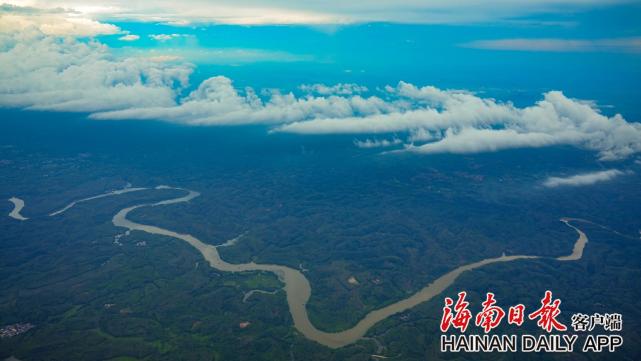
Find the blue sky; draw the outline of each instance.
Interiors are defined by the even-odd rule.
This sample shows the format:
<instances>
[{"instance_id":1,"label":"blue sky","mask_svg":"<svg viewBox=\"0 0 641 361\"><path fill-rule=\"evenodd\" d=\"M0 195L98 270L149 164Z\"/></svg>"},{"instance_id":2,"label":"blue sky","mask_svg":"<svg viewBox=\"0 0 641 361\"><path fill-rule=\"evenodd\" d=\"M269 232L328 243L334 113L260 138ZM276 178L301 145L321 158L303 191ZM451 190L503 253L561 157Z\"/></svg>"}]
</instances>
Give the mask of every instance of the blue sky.
<instances>
[{"instance_id":1,"label":"blue sky","mask_svg":"<svg viewBox=\"0 0 641 361\"><path fill-rule=\"evenodd\" d=\"M0 14L0 77L5 85L0 90L0 106L14 108L87 113L89 119L122 119L159 120L195 125L266 124L271 132L318 134L351 134L376 137L368 144L398 151L470 153L525 147L569 145L594 151L598 159L613 160L634 157L641 149L641 110L637 109L641 93L641 3L634 1L547 0L533 1L438 1L298 2L282 0L266 1L129 1L35 1L7 1Z\"/></svg>"},{"instance_id":2,"label":"blue sky","mask_svg":"<svg viewBox=\"0 0 641 361\"><path fill-rule=\"evenodd\" d=\"M618 32L605 24L592 12L562 17L573 24L539 26L507 23L489 24L426 25L381 23L344 25L328 30L305 26L241 26L219 25L179 28L159 24L115 23L141 37L135 44L124 43L115 35L103 41L115 48L150 51L160 54L174 54L198 65L205 77L211 74L230 75L239 85L294 88L301 83L320 83L352 82L374 86L395 83L401 80L419 84L429 84L447 88L459 88L490 92L495 96L520 102L536 100L544 90L561 89L576 97L599 100L607 105L616 105L626 113L635 112L634 100L641 96L637 84L641 76L641 44L637 44L638 49L591 49L589 43L595 39L632 38L633 20L617 22ZM536 39L540 38L585 42L585 48L568 51L537 51L484 49L476 42L500 39ZM161 42L149 37L154 34L173 34L189 34ZM613 17L631 18L622 8L610 10ZM594 30L600 25L604 32ZM514 92L525 99L515 98Z\"/></svg>"}]
</instances>

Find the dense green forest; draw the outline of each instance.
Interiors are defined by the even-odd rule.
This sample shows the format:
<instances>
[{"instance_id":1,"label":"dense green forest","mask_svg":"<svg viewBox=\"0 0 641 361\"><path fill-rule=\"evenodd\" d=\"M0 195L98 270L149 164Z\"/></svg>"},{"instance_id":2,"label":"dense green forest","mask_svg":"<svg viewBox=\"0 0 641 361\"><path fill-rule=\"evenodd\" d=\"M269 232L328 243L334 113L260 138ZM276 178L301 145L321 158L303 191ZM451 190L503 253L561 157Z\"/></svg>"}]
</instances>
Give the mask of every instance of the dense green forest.
<instances>
[{"instance_id":1,"label":"dense green forest","mask_svg":"<svg viewBox=\"0 0 641 361\"><path fill-rule=\"evenodd\" d=\"M0 340L0 360L12 356L25 360L369 360L374 353L401 360L478 359L475 354L440 354L437 343L443 298L467 289L475 313L485 292L492 291L502 303L535 307L546 288L563 300L561 319L568 324L571 313L618 312L624 316L624 347L616 354L485 355L483 359L639 359L641 355L641 286L640 194L638 174L629 174L614 183L582 189L546 189L540 184L549 174L569 173L594 165L593 154L566 148L462 156L454 155L432 156L385 155L352 148L351 138L302 138L294 141L283 135L261 137L241 147L222 129L192 135L189 129L155 124L161 131L143 126L120 139L92 145L93 152L86 151L93 132L105 130L119 134L119 125L93 125L87 130L70 121L66 130L45 129L31 140L19 132L0 138L0 197L20 196L27 203L22 213L31 219L21 222L4 216L0 218L0 326L27 321L36 327L21 335ZM409 296L435 278L460 265L503 254L569 255L577 234L558 220L565 216L585 218L614 229L620 234L583 222L579 225L590 239L582 260L564 263L543 259L493 265L466 273L440 297L379 323L358 343L334 351L306 339L294 329L279 279L268 273L222 274L205 263L198 252L178 240L136 232L113 241L124 230L113 227L111 217L123 207L167 198L178 193L172 190L143 191L81 203L56 218L47 215L72 201L122 187L128 183L145 188L165 184L196 190L202 195L189 203L140 209L130 215L135 220L194 235L213 245L243 235L236 245L219 249L223 258L230 262L276 263L303 270L313 288L308 308L313 324L325 331L348 329L368 312ZM47 132L79 131L86 140L61 146L55 138L45 138ZM188 148L180 144L191 135L196 138ZM7 201L0 208L6 216L12 208ZM525 332L502 325L501 332ZM258 289L271 293L255 293L244 300L248 292ZM621 166L640 168L631 161ZM250 128L241 136L254 136Z\"/></svg>"}]
</instances>

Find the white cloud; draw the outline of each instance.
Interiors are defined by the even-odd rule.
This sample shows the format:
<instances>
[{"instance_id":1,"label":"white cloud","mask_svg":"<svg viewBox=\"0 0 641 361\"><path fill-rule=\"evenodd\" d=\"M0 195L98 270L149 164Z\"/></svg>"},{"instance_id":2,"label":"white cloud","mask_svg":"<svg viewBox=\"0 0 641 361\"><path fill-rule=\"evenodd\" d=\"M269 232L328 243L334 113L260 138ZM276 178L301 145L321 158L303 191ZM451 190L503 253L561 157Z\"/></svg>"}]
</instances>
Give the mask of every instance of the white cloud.
<instances>
[{"instance_id":1,"label":"white cloud","mask_svg":"<svg viewBox=\"0 0 641 361\"><path fill-rule=\"evenodd\" d=\"M529 107L518 108L509 103L500 103L488 98L482 98L466 92L444 91L430 86L420 88L402 82L395 88L387 88L400 99L387 103L393 109L365 116L328 117L290 123L278 127L279 131L306 134L344 134L410 132L410 139L420 135L432 135L437 141L421 145L408 145L408 151L427 153L446 152L460 153L481 152L520 147L539 147L558 144L571 145L597 151L601 160L612 160L624 158L641 151L641 124L627 122L619 114L612 117L603 116L591 103L567 98L563 93L556 91L546 92L542 100ZM406 104L403 100L411 102Z\"/></svg>"},{"instance_id":2,"label":"white cloud","mask_svg":"<svg viewBox=\"0 0 641 361\"><path fill-rule=\"evenodd\" d=\"M88 1L84 0L4 0L10 4L35 6L45 8L71 8L97 19L116 19L150 21L182 24L187 23L265 24L337 24L367 22L434 23L458 23L491 22L498 20L509 20L535 13L560 13L620 3L632 2L635 0L525 0L517 1L495 0L461 0L457 1L445 0L408 0L400 2L395 0L357 1L330 0L324 1L268 0L263 1L247 0L186 0L182 1L164 0L143 0L139 1L117 0Z\"/></svg>"},{"instance_id":3,"label":"white cloud","mask_svg":"<svg viewBox=\"0 0 641 361\"><path fill-rule=\"evenodd\" d=\"M177 34L173 33L175 34L150 34L149 37L154 40L163 42L178 38L182 36L181 34Z\"/></svg>"},{"instance_id":4,"label":"white cloud","mask_svg":"<svg viewBox=\"0 0 641 361\"><path fill-rule=\"evenodd\" d=\"M556 138L552 135L543 133L533 132L520 133L512 129L498 129L500 130L488 129L464 128L459 131L449 128L442 140L425 144L420 146L410 146L406 149L413 152L429 154L436 153L469 153L492 152L500 150L513 148L540 147L562 143L563 139Z\"/></svg>"},{"instance_id":5,"label":"white cloud","mask_svg":"<svg viewBox=\"0 0 641 361\"><path fill-rule=\"evenodd\" d=\"M70 36L91 37L99 35L104 35L117 34L121 31L117 26L100 22L80 15L70 10L66 10L58 8L49 10L26 7L18 7L4 4L0 6L0 33L12 33L30 31L35 30L47 35L60 36Z\"/></svg>"},{"instance_id":6,"label":"white cloud","mask_svg":"<svg viewBox=\"0 0 641 361\"><path fill-rule=\"evenodd\" d=\"M283 94L274 91L267 100L260 99L252 88L247 88L240 92L234 88L231 79L217 75L202 82L197 89L192 92L177 104L171 106L143 107L97 113L90 117L97 119L160 119L194 125L230 125L264 123L271 124L280 124L321 117L337 118L339 119L358 114L365 116L389 110L391 106L378 97L363 98L359 96L343 97L338 96L316 97L310 96L298 98L291 93Z\"/></svg>"},{"instance_id":7,"label":"white cloud","mask_svg":"<svg viewBox=\"0 0 641 361\"><path fill-rule=\"evenodd\" d=\"M155 56L153 56L146 58L150 61L155 62L173 62L177 61L182 60L182 57L173 55L159 55Z\"/></svg>"},{"instance_id":8,"label":"white cloud","mask_svg":"<svg viewBox=\"0 0 641 361\"><path fill-rule=\"evenodd\" d=\"M128 34L119 38L119 40L124 41L135 41L140 39L140 36L133 34Z\"/></svg>"},{"instance_id":9,"label":"white cloud","mask_svg":"<svg viewBox=\"0 0 641 361\"><path fill-rule=\"evenodd\" d=\"M89 112L92 119L155 119L193 125L215 125L270 124L273 131L307 134L358 134L368 136L379 134L405 138L405 151L420 153L470 153L496 151L512 148L570 145L597 152L600 159L609 160L622 159L641 152L641 123L627 122L620 114L609 117L600 113L593 103L569 98L559 91L545 92L543 99L528 107L519 107L459 90L443 90L432 86L418 87L403 81L365 97L357 92L366 89L355 84L331 86L307 86L315 92L301 96L277 91L259 94L252 88L236 89L231 79L221 76L212 77L199 84L197 88L185 96L179 95L187 85L192 66L177 63L172 54L150 54L157 56L116 58L105 45L92 40L86 41L47 36L35 29L16 33L0 33L0 106L61 111ZM360 145L384 145L384 141L371 140Z\"/></svg>"},{"instance_id":10,"label":"white cloud","mask_svg":"<svg viewBox=\"0 0 641 361\"><path fill-rule=\"evenodd\" d=\"M559 52L641 52L641 37L635 37L631 38L591 39L585 40L544 38L532 39L520 38L510 39L482 40L463 44L460 46L481 49L517 51L534 51Z\"/></svg>"},{"instance_id":11,"label":"white cloud","mask_svg":"<svg viewBox=\"0 0 641 361\"><path fill-rule=\"evenodd\" d=\"M441 132L435 131L431 131L421 128L417 129L412 129L409 131L410 133L407 139L409 143L420 142L424 142L436 140L442 138Z\"/></svg>"},{"instance_id":12,"label":"white cloud","mask_svg":"<svg viewBox=\"0 0 641 361\"><path fill-rule=\"evenodd\" d=\"M554 188L552 187L569 186L578 186L591 185L600 182L605 182L625 174L624 172L614 169L609 170L586 173L565 177L549 177L543 184L544 186Z\"/></svg>"},{"instance_id":13,"label":"white cloud","mask_svg":"<svg viewBox=\"0 0 641 361\"><path fill-rule=\"evenodd\" d=\"M169 106L175 103L176 91L187 85L191 67L183 65L171 65L138 58L115 59L104 45L94 41L79 41L72 38L56 38L37 33L22 33L16 34L0 34L0 77L0 106L46 110L91 112L103 110L125 109L133 107Z\"/></svg>"},{"instance_id":14,"label":"white cloud","mask_svg":"<svg viewBox=\"0 0 641 361\"><path fill-rule=\"evenodd\" d=\"M401 144L402 140L398 138L394 138L390 139L384 139L380 140L376 139L367 139L363 141L359 140L355 140L354 143L357 147L362 148L379 148L388 147Z\"/></svg>"},{"instance_id":15,"label":"white cloud","mask_svg":"<svg viewBox=\"0 0 641 361\"><path fill-rule=\"evenodd\" d=\"M304 84L299 87L302 91L308 93L312 93L322 95L349 95L367 92L369 88L357 84L349 83L341 83L330 86L323 84Z\"/></svg>"}]
</instances>

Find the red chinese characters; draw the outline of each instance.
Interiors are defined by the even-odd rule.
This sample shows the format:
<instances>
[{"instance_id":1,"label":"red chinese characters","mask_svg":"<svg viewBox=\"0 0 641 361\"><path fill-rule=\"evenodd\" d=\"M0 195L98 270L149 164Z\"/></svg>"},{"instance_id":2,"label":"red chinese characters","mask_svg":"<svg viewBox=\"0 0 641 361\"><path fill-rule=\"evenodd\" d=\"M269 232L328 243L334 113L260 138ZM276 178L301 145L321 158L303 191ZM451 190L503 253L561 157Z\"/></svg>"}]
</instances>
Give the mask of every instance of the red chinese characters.
<instances>
[{"instance_id":1,"label":"red chinese characters","mask_svg":"<svg viewBox=\"0 0 641 361\"><path fill-rule=\"evenodd\" d=\"M524 314L525 306L522 304L518 304L518 305L510 307L508 313L508 324L514 324L518 326L522 325L524 321Z\"/></svg>"},{"instance_id":2,"label":"red chinese characters","mask_svg":"<svg viewBox=\"0 0 641 361\"><path fill-rule=\"evenodd\" d=\"M476 325L483 328L485 333L487 333L494 328L498 326L505 315L505 311L499 306L495 306L496 302L494 298L494 294L489 291L486 295L486 300L482 304L483 308L482 311L477 314L476 319Z\"/></svg>"},{"instance_id":3,"label":"red chinese characters","mask_svg":"<svg viewBox=\"0 0 641 361\"><path fill-rule=\"evenodd\" d=\"M507 317L507 323L512 325L521 326L525 320L525 305L517 304L508 308L507 312L497 304L494 293L487 291L485 300L481 303L482 309L475 315L475 325L483 329L484 333L489 333L500 325L503 319ZM468 308L470 304L466 299L467 293L463 291L458 293L458 298L455 303L452 298L446 297L440 326L441 332L446 332L452 327L458 329L463 333L467 331L472 315ZM536 320L537 325L548 332L557 331L566 331L567 327L556 318L561 312L560 308L561 300L552 298L552 292L548 290L540 301L541 307L526 316L531 320ZM617 314L606 314L598 319L596 314L592 317L595 324L606 325L611 329L621 329L622 317ZM586 326L580 324L582 314L575 314L572 318L572 327L576 330L585 330ZM595 327L590 326L589 331ZM591 317L584 315L586 319Z\"/></svg>"},{"instance_id":4,"label":"red chinese characters","mask_svg":"<svg viewBox=\"0 0 641 361\"><path fill-rule=\"evenodd\" d=\"M454 314L451 308L452 304L454 303L452 299L448 297L445 298L445 305L443 308L443 314L440 326L441 332L446 332L449 328L451 326L458 329L462 332L465 332L469 324L469 322L472 316L470 311L468 310L469 302L465 301L466 293L465 291L458 293L458 298L454 307Z\"/></svg>"},{"instance_id":5,"label":"red chinese characters","mask_svg":"<svg viewBox=\"0 0 641 361\"><path fill-rule=\"evenodd\" d=\"M548 290L545 292L545 296L541 301L541 307L527 316L531 320L538 318L537 325L539 326L548 332L551 332L553 328L558 331L566 331L567 327L563 324L559 322L556 318L561 312L559 308L561 302L559 298L552 301L552 292Z\"/></svg>"}]
</instances>

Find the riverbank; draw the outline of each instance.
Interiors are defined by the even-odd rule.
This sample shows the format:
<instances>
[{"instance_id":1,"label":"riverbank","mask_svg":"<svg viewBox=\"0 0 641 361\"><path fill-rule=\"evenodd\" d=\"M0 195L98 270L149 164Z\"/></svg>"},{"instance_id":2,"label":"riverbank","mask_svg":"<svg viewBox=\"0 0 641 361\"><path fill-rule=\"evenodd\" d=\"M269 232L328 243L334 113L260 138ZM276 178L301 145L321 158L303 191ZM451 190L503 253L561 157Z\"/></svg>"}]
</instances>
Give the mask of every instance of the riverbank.
<instances>
[{"instance_id":1,"label":"riverbank","mask_svg":"<svg viewBox=\"0 0 641 361\"><path fill-rule=\"evenodd\" d=\"M363 338L369 329L379 322L395 314L403 312L431 299L440 294L453 284L462 273L495 263L542 258L535 255L514 255L485 259L459 267L439 277L422 289L409 297L382 308L370 312L353 327L346 330L334 333L323 332L314 327L310 320L306 309L306 305L311 295L311 287L306 277L298 270L284 266L272 264L257 264L253 262L241 264L230 264L221 259L216 246L207 244L189 234L182 234L155 226L140 224L132 221L126 217L130 212L143 207L152 207L190 201L198 196L198 192L177 188L172 189L188 191L187 195L158 202L136 205L121 210L113 217L112 221L115 226L126 228L131 231L140 231L152 234L161 235L183 240L199 251L212 267L220 271L231 272L266 271L274 273L284 284L288 306L294 322L294 327L307 338L331 348L339 348L354 343ZM555 258L560 261L570 261L580 259L588 240L586 235L577 228L571 225L569 219L561 219L565 224L575 230L579 235L570 255Z\"/></svg>"}]
</instances>

